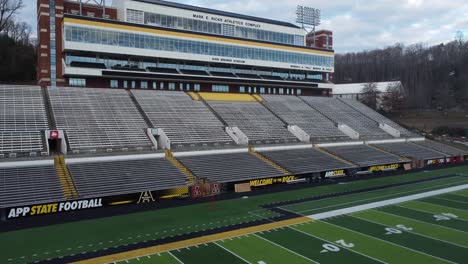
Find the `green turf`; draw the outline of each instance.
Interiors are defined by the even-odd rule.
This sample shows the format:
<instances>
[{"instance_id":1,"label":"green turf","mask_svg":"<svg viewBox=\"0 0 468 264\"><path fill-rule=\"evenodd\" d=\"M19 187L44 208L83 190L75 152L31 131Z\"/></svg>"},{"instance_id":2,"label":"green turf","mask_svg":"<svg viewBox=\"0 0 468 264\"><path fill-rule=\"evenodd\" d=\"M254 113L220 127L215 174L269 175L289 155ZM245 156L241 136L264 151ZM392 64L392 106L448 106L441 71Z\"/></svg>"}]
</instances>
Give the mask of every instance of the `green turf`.
<instances>
[{"instance_id":1,"label":"green turf","mask_svg":"<svg viewBox=\"0 0 468 264\"><path fill-rule=\"evenodd\" d=\"M174 256L181 261L186 264L201 264L212 263L235 264L245 264L246 262L213 243L206 244L172 251L171 252Z\"/></svg>"},{"instance_id":2,"label":"green turf","mask_svg":"<svg viewBox=\"0 0 468 264\"><path fill-rule=\"evenodd\" d=\"M403 263L403 259L407 263L423 263L427 264L436 263L448 263L441 260L397 245L371 237L322 221L316 221L294 226L294 228L314 235L323 239L336 242L337 241L343 240L348 243L353 243L353 250L388 263Z\"/></svg>"},{"instance_id":3,"label":"green turf","mask_svg":"<svg viewBox=\"0 0 468 264\"><path fill-rule=\"evenodd\" d=\"M247 235L236 238L223 240L216 243L240 256L244 259L252 263L256 264L262 261L268 264L283 264L287 263L302 264L309 264L312 262L305 258L285 249L278 246L256 235Z\"/></svg>"},{"instance_id":4,"label":"green turf","mask_svg":"<svg viewBox=\"0 0 468 264\"><path fill-rule=\"evenodd\" d=\"M129 260L117 262L117 264L146 264L181 264L177 260L168 253L164 251L164 253L141 257Z\"/></svg>"},{"instance_id":5,"label":"green turf","mask_svg":"<svg viewBox=\"0 0 468 264\"><path fill-rule=\"evenodd\" d=\"M465 197L468 197L468 190L460 190L462 191L458 191L454 193L454 194Z\"/></svg>"},{"instance_id":6,"label":"green turf","mask_svg":"<svg viewBox=\"0 0 468 264\"><path fill-rule=\"evenodd\" d=\"M465 232L468 232L468 222L457 219L451 218L447 220L437 220L436 215L443 215L440 213L432 213L415 210L400 206L388 206L383 208L378 208L377 210L409 218L441 226L454 229Z\"/></svg>"},{"instance_id":7,"label":"green turf","mask_svg":"<svg viewBox=\"0 0 468 264\"><path fill-rule=\"evenodd\" d=\"M0 247L3 251L0 255L0 263L18 263L31 262L103 249L181 234L218 227L226 226L238 223L251 221L262 218L264 216L256 216L260 205L276 202L293 200L327 194L373 187L451 174L467 172L468 166L459 167L427 172L423 172L351 182L347 184L330 185L277 193L252 197L245 199L237 199L217 202L215 206L211 203L150 211L57 225L10 232L0 234ZM257 211L255 215L248 213L251 211Z\"/></svg>"},{"instance_id":8,"label":"green turf","mask_svg":"<svg viewBox=\"0 0 468 264\"><path fill-rule=\"evenodd\" d=\"M468 203L460 202L458 201L448 200L445 198L434 197L431 197L423 199L421 201L433 204L444 206L457 209L464 210L468 212Z\"/></svg>"},{"instance_id":9,"label":"green turf","mask_svg":"<svg viewBox=\"0 0 468 264\"><path fill-rule=\"evenodd\" d=\"M468 183L468 179L464 177L456 177L448 179L444 179L416 184L407 186L403 186L363 193L359 193L346 196L315 201L306 202L298 204L282 207L287 210L305 215L315 214L338 209L379 201L410 195L453 186L459 185L464 183Z\"/></svg>"},{"instance_id":10,"label":"green turf","mask_svg":"<svg viewBox=\"0 0 468 264\"><path fill-rule=\"evenodd\" d=\"M458 219L468 221L468 212L464 210L460 210L455 208L448 207L420 201L408 201L410 202L406 202L399 205L400 206L416 210L418 210L434 214L450 213L454 214L458 216Z\"/></svg>"},{"instance_id":11,"label":"green turf","mask_svg":"<svg viewBox=\"0 0 468 264\"><path fill-rule=\"evenodd\" d=\"M466 196L458 195L454 193L447 193L449 194L440 195L437 197L444 198L450 200L461 202L468 203L468 197Z\"/></svg>"},{"instance_id":12,"label":"green turf","mask_svg":"<svg viewBox=\"0 0 468 264\"><path fill-rule=\"evenodd\" d=\"M466 248L443 242L438 240L432 239L408 232L400 231L396 234L394 233L390 233L389 226L375 223L354 217L350 216L342 216L326 220L329 222L365 234L413 249L446 260L458 263L465 263L468 258L468 251Z\"/></svg>"},{"instance_id":13,"label":"green turf","mask_svg":"<svg viewBox=\"0 0 468 264\"><path fill-rule=\"evenodd\" d=\"M468 247L468 235L463 232L450 229L436 225L399 216L391 214L386 213L382 211L373 210L364 211L352 214L352 216L356 216L360 218L368 220L385 225L401 229L410 232L456 244L461 246Z\"/></svg>"},{"instance_id":14,"label":"green turf","mask_svg":"<svg viewBox=\"0 0 468 264\"><path fill-rule=\"evenodd\" d=\"M338 251L327 250L326 247L332 243L297 231L289 228L274 229L270 232L263 232L259 234L262 237L311 259L320 263L358 263L362 264L369 263L381 263L378 261L370 258L349 250L343 247L338 247Z\"/></svg>"}]
</instances>

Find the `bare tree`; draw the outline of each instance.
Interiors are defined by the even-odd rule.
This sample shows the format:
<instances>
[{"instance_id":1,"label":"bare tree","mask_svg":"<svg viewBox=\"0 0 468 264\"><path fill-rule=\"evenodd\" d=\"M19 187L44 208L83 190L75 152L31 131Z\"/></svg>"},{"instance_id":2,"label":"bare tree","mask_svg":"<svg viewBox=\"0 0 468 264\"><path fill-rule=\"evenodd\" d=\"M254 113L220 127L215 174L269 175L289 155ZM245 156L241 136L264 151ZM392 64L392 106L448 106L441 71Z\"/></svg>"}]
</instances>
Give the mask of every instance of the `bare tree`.
<instances>
[{"instance_id":1,"label":"bare tree","mask_svg":"<svg viewBox=\"0 0 468 264\"><path fill-rule=\"evenodd\" d=\"M23 2L23 0L0 0L0 32L3 32L6 26L12 18L20 9L24 7Z\"/></svg>"},{"instance_id":2,"label":"bare tree","mask_svg":"<svg viewBox=\"0 0 468 264\"><path fill-rule=\"evenodd\" d=\"M12 18L7 24L4 30L4 33L16 42L26 44L30 44L31 29L30 25L25 22L15 22Z\"/></svg>"},{"instance_id":3,"label":"bare tree","mask_svg":"<svg viewBox=\"0 0 468 264\"><path fill-rule=\"evenodd\" d=\"M371 82L364 84L362 89L361 92L362 94L360 100L363 103L375 110L377 107L377 103L379 91L376 83L372 82Z\"/></svg>"},{"instance_id":4,"label":"bare tree","mask_svg":"<svg viewBox=\"0 0 468 264\"><path fill-rule=\"evenodd\" d=\"M382 103L381 101L382 108L385 112L389 112L401 110L403 107L405 100L405 93L403 87L400 82L395 82L393 83L389 83L386 91L382 97Z\"/></svg>"}]
</instances>

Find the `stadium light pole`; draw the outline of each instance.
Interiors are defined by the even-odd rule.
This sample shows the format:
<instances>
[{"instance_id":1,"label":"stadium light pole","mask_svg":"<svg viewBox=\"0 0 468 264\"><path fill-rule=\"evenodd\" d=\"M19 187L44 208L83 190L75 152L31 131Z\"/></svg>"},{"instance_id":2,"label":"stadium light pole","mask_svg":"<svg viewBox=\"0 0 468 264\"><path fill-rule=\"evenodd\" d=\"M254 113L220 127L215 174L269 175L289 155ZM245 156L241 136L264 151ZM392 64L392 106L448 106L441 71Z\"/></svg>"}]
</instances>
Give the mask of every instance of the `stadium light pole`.
<instances>
[{"instance_id":1,"label":"stadium light pole","mask_svg":"<svg viewBox=\"0 0 468 264\"><path fill-rule=\"evenodd\" d=\"M308 25L308 26L312 26L313 38L314 43L313 44L315 47L315 35L316 27L320 25L321 21L321 10L316 8L309 7L305 7L301 5L298 5L297 8L296 13L297 17L296 22L300 24L301 24L303 29L307 30L305 26Z\"/></svg>"}]
</instances>

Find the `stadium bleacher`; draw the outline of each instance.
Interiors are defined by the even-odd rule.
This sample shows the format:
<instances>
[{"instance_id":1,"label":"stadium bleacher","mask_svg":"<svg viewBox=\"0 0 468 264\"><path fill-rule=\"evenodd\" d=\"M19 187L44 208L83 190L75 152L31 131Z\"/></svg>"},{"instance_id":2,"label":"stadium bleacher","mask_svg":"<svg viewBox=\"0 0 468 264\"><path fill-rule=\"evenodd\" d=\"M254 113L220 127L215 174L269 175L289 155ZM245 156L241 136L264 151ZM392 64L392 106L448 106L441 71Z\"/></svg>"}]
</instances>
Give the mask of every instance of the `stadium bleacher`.
<instances>
[{"instance_id":1,"label":"stadium bleacher","mask_svg":"<svg viewBox=\"0 0 468 264\"><path fill-rule=\"evenodd\" d=\"M61 200L65 199L56 170L53 165L37 165L39 166L25 167L0 168L0 208L30 204L42 203L47 202Z\"/></svg>"},{"instance_id":2,"label":"stadium bleacher","mask_svg":"<svg viewBox=\"0 0 468 264\"><path fill-rule=\"evenodd\" d=\"M399 143L393 143L375 144L376 147L403 157L405 157L417 160L423 160L438 159L451 156L450 155L441 153L419 145L409 142L403 142Z\"/></svg>"},{"instance_id":3,"label":"stadium bleacher","mask_svg":"<svg viewBox=\"0 0 468 264\"><path fill-rule=\"evenodd\" d=\"M171 141L172 147L193 151L200 146L213 146L208 155L194 152L161 158L116 159L106 157L109 161L79 163L62 159L62 167L51 165L39 165L31 167L0 168L0 207L55 201L69 199L116 195L168 189L186 186L198 177L214 182L227 183L295 174L302 174L406 162L410 159L422 160L437 159L453 156L467 155L467 152L433 141L399 142L333 146L318 148L298 146L298 139L288 130L287 125L295 125L309 134L313 143L339 143L352 140L337 128L336 124L346 124L361 134L361 139L391 139L391 135L379 128L379 123L385 123L400 131L402 136L409 137L416 135L359 103L338 99L319 97L308 97L213 93L190 93L170 91L70 88L50 88L46 91L34 86L0 86L0 158L12 153L33 156L45 151L44 131L53 127L64 131L71 154L92 151L125 150L134 151L155 149L145 132L149 128L161 128ZM273 149L255 152L254 148L250 148L251 153L238 148L225 130L226 126L237 127L248 137L250 145L261 144L294 144L294 147L276 145ZM76 195L68 197L63 180L71 179ZM236 150L215 150L221 146L236 147Z\"/></svg>"},{"instance_id":4,"label":"stadium bleacher","mask_svg":"<svg viewBox=\"0 0 468 264\"><path fill-rule=\"evenodd\" d=\"M92 150L107 149L120 150L124 148L132 149L143 148L150 149L151 144L145 132L147 125L131 99L127 91L123 90L97 89L75 88L49 88L49 95L52 109L57 129L65 131L71 150Z\"/></svg>"},{"instance_id":5,"label":"stadium bleacher","mask_svg":"<svg viewBox=\"0 0 468 264\"><path fill-rule=\"evenodd\" d=\"M116 161L89 163L69 164L68 167L76 187L81 197L90 197L116 195L168 189L185 186L187 179L171 162L163 158L155 158L151 159L147 159L120 161Z\"/></svg>"},{"instance_id":6,"label":"stadium bleacher","mask_svg":"<svg viewBox=\"0 0 468 264\"><path fill-rule=\"evenodd\" d=\"M265 104L274 112L290 125L296 125L310 135L311 141L312 143L321 142L331 142L335 141L352 140L338 129L336 125L330 120L295 96L264 95L262 95Z\"/></svg>"},{"instance_id":7,"label":"stadium bleacher","mask_svg":"<svg viewBox=\"0 0 468 264\"><path fill-rule=\"evenodd\" d=\"M453 147L440 143L430 140L424 140L426 141L421 141L413 142L416 144L436 151L444 153L451 156L461 156L468 155L468 152L457 148Z\"/></svg>"},{"instance_id":8,"label":"stadium bleacher","mask_svg":"<svg viewBox=\"0 0 468 264\"><path fill-rule=\"evenodd\" d=\"M364 144L358 145L339 146L331 147L324 147L323 149L330 153L340 157L362 167L370 166L387 164L398 163L405 161L405 160L398 157L399 156L389 154L372 147Z\"/></svg>"},{"instance_id":9,"label":"stadium bleacher","mask_svg":"<svg viewBox=\"0 0 468 264\"><path fill-rule=\"evenodd\" d=\"M224 129L224 125L217 118L202 102L193 100L190 96L183 92L157 91L152 91L136 90L132 92L140 105L152 123L154 127L163 129L174 147L196 144L199 145L207 144L230 145L234 143Z\"/></svg>"},{"instance_id":10,"label":"stadium bleacher","mask_svg":"<svg viewBox=\"0 0 468 264\"><path fill-rule=\"evenodd\" d=\"M45 149L42 135L44 130L49 130L49 125L47 119L47 115L41 88L37 86L14 86L0 85L0 154L4 155L12 153L20 155L25 154L29 155L41 152Z\"/></svg>"},{"instance_id":11,"label":"stadium bleacher","mask_svg":"<svg viewBox=\"0 0 468 264\"><path fill-rule=\"evenodd\" d=\"M319 172L334 170L345 169L350 168L355 166L345 163L319 151L312 148L306 148L302 149L295 149L276 151L267 151L261 152L261 154L276 163L285 168L292 173L299 174Z\"/></svg>"},{"instance_id":12,"label":"stadium bleacher","mask_svg":"<svg viewBox=\"0 0 468 264\"><path fill-rule=\"evenodd\" d=\"M369 118L379 123L380 124L386 124L399 131L400 131L401 138L402 137L414 137L418 136L417 134L412 132L392 121L386 117L375 111L364 104L356 100L352 99L341 99L342 98L338 99L340 100L363 114Z\"/></svg>"},{"instance_id":13,"label":"stadium bleacher","mask_svg":"<svg viewBox=\"0 0 468 264\"><path fill-rule=\"evenodd\" d=\"M385 139L393 138L392 136L379 128L378 122L372 120L347 105L341 101L335 98L313 97L302 96L300 98L314 108L319 111L338 124L344 124L352 128L360 134L360 139L368 140Z\"/></svg>"},{"instance_id":14,"label":"stadium bleacher","mask_svg":"<svg viewBox=\"0 0 468 264\"><path fill-rule=\"evenodd\" d=\"M245 152L246 153L235 153L223 154L180 157L177 159L196 176L204 178L214 182L224 183L255 179L279 176L284 176L285 174L277 169L258 159L249 153Z\"/></svg>"},{"instance_id":15,"label":"stadium bleacher","mask_svg":"<svg viewBox=\"0 0 468 264\"><path fill-rule=\"evenodd\" d=\"M287 130L286 125L258 102L231 102L209 101L209 105L214 109L229 126L233 127L237 127L249 138L249 144L298 142L297 138Z\"/></svg>"}]
</instances>

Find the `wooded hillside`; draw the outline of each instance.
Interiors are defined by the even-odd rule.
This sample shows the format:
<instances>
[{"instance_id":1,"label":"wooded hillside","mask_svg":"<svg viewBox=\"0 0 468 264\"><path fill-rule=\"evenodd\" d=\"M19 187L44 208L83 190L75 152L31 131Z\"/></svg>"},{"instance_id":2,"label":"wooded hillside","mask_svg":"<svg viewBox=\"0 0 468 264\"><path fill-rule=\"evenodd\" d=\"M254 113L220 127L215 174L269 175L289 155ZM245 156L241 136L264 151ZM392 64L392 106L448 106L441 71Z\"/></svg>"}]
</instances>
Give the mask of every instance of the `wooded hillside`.
<instances>
[{"instance_id":1,"label":"wooded hillside","mask_svg":"<svg viewBox=\"0 0 468 264\"><path fill-rule=\"evenodd\" d=\"M461 40L435 46L427 47L420 44L406 47L400 44L382 49L354 53L336 54L334 83L347 83L374 82L400 80L405 88L407 99L407 107L420 109L435 108L449 109L458 108L468 109L468 43Z\"/></svg>"}]
</instances>

